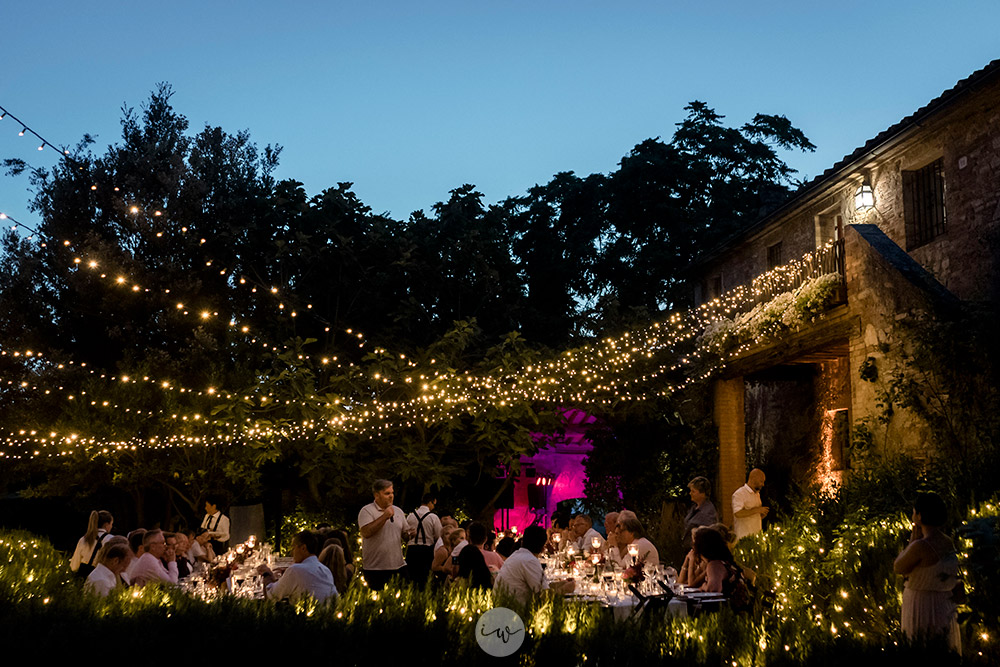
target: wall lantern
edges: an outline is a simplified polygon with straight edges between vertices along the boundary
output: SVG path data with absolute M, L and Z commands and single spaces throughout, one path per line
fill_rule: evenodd
M 868 177 L 865 177 L 862 183 L 856 191 L 854 196 L 855 210 L 859 212 L 868 210 L 874 207 L 874 193 Z

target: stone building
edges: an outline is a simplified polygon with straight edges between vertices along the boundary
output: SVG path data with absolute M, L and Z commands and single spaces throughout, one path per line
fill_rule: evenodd
M 815 321 L 801 322 L 778 337 L 759 336 L 745 341 L 730 355 L 714 389 L 714 408 L 720 443 L 719 498 L 726 499 L 744 482 L 748 462 L 765 466 L 773 489 L 811 481 L 829 484 L 850 466 L 844 450 L 853 428 L 879 415 L 876 374 L 899 341 L 894 335 L 899 323 L 917 312 L 946 308 L 959 302 L 997 303 L 1000 292 L 1000 60 L 996 60 L 873 138 L 802 188 L 785 204 L 708 254 L 697 266 L 696 299 L 702 304 L 742 289 L 744 311 L 822 275 L 839 274 L 837 289 Z M 913 414 L 900 409 L 880 422 L 882 441 L 917 453 L 928 450 L 927 426 Z M 730 504 L 723 500 L 727 521 L 732 521 Z

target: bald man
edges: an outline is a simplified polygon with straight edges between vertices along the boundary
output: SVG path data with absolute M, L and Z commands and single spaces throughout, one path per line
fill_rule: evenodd
M 759 493 L 765 482 L 765 475 L 762 470 L 755 468 L 749 474 L 747 483 L 735 491 L 732 496 L 732 503 L 734 518 L 734 527 L 737 540 L 743 537 L 755 534 L 762 530 L 762 518 L 768 515 L 769 507 L 763 506 Z

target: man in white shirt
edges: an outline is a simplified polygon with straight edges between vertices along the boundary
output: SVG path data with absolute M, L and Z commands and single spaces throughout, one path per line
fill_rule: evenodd
M 436 494 L 428 492 L 423 495 L 422 505 L 409 515 L 407 520 L 408 528 L 412 536 L 408 542 L 406 560 L 408 573 L 412 581 L 419 585 L 425 584 L 430 574 L 431 565 L 433 561 L 435 545 L 442 534 L 442 525 L 440 520 L 433 510 L 436 504 Z
M 97 559 L 97 565 L 87 578 L 84 587 L 84 591 L 96 594 L 101 597 L 107 597 L 112 590 L 126 585 L 121 576 L 132 559 L 132 553 L 127 543 L 117 543 L 104 546 Z
M 230 519 L 222 513 L 218 506 L 222 499 L 217 494 L 210 494 L 206 496 L 205 508 L 206 514 L 201 524 L 201 528 L 205 529 L 208 533 L 210 543 L 216 556 L 224 554 L 228 549 L 228 544 L 230 537 Z
M 616 527 L 618 543 L 623 546 L 609 550 L 609 557 L 624 568 L 631 567 L 640 563 L 654 566 L 659 565 L 659 558 L 657 549 L 644 535 L 645 531 L 643 525 L 638 519 L 630 515 L 625 518 L 619 517 Z M 632 556 L 629 552 L 629 547 L 635 545 L 636 556 Z
M 398 574 L 406 576 L 406 564 L 402 554 L 402 542 L 411 536 L 402 510 L 392 504 L 394 496 L 392 481 L 386 480 L 377 480 L 373 485 L 374 502 L 363 507 L 359 512 L 358 521 L 362 539 L 363 575 L 369 586 L 374 590 L 382 590 L 391 577 Z
M 576 540 L 576 545 L 578 549 L 593 552 L 603 551 L 605 543 L 605 539 L 597 530 L 593 528 L 593 520 L 589 515 L 581 514 L 576 517 L 573 521 L 572 526 Z M 594 540 L 597 540 L 597 548 L 594 547 Z
M 284 571 L 280 578 L 274 581 L 275 575 L 267 565 L 259 565 L 258 570 L 265 579 L 265 596 L 279 600 L 287 598 L 295 599 L 304 596 L 311 596 L 319 602 L 323 602 L 338 595 L 331 571 L 316 558 L 321 548 L 319 535 L 307 530 L 299 533 L 293 539 L 291 551 L 294 563 Z
M 495 580 L 494 590 L 503 591 L 513 596 L 520 604 L 525 605 L 533 595 L 551 587 L 545 575 L 538 557 L 548 539 L 545 529 L 540 526 L 530 526 L 523 532 L 522 547 L 510 555 L 504 562 Z M 570 580 L 552 587 L 562 592 L 571 592 L 576 584 Z
M 132 585 L 143 586 L 148 583 L 157 582 L 177 584 L 178 580 L 178 569 L 173 548 L 167 546 L 163 532 L 157 529 L 146 532 L 143 538 L 143 548 L 144 552 L 130 569 L 130 581 Z M 163 563 L 165 559 L 168 564 L 165 568 Z
M 737 540 L 756 533 L 762 530 L 762 518 L 767 516 L 770 508 L 763 506 L 759 493 L 765 482 L 765 475 L 762 470 L 755 468 L 749 474 L 747 483 L 735 491 L 732 496 L 732 505 L 734 517 L 734 530 Z

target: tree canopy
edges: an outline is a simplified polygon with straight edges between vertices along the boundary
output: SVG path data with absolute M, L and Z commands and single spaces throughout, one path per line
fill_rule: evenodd
M 161 84 L 139 111 L 123 108 L 121 141 L 99 154 L 87 136 L 54 168 L 30 170 L 39 225 L 30 238 L 6 231 L 0 269 L 0 359 L 7 382 L 0 390 L 0 416 L 15 440 L 39 444 L 50 456 L 44 484 L 37 457 L 7 482 L 45 492 L 83 491 L 103 483 L 137 491 L 152 483 L 193 509 L 207 487 L 226 487 L 243 496 L 257 493 L 270 475 L 297 482 L 313 500 L 358 494 L 372 476 L 391 476 L 416 486 L 473 485 L 538 446 L 532 434 L 557 430 L 559 406 L 582 395 L 571 382 L 546 377 L 595 337 L 649 323 L 691 301 L 683 273 L 699 252 L 751 221 L 790 192 L 792 173 L 776 149 L 813 147 L 784 117 L 760 115 L 736 130 L 702 102 L 693 102 L 670 141 L 650 138 L 636 145 L 611 173 L 581 177 L 566 171 L 520 195 L 487 207 L 473 185 L 462 184 L 429 210 L 399 221 L 372 212 L 343 182 L 310 197 L 299 181 L 274 179 L 280 147 L 257 148 L 246 130 L 232 134 L 211 125 L 192 135 L 186 118 L 171 107 L 172 88 Z M 7 160 L 8 172 L 25 171 L 25 164 Z

